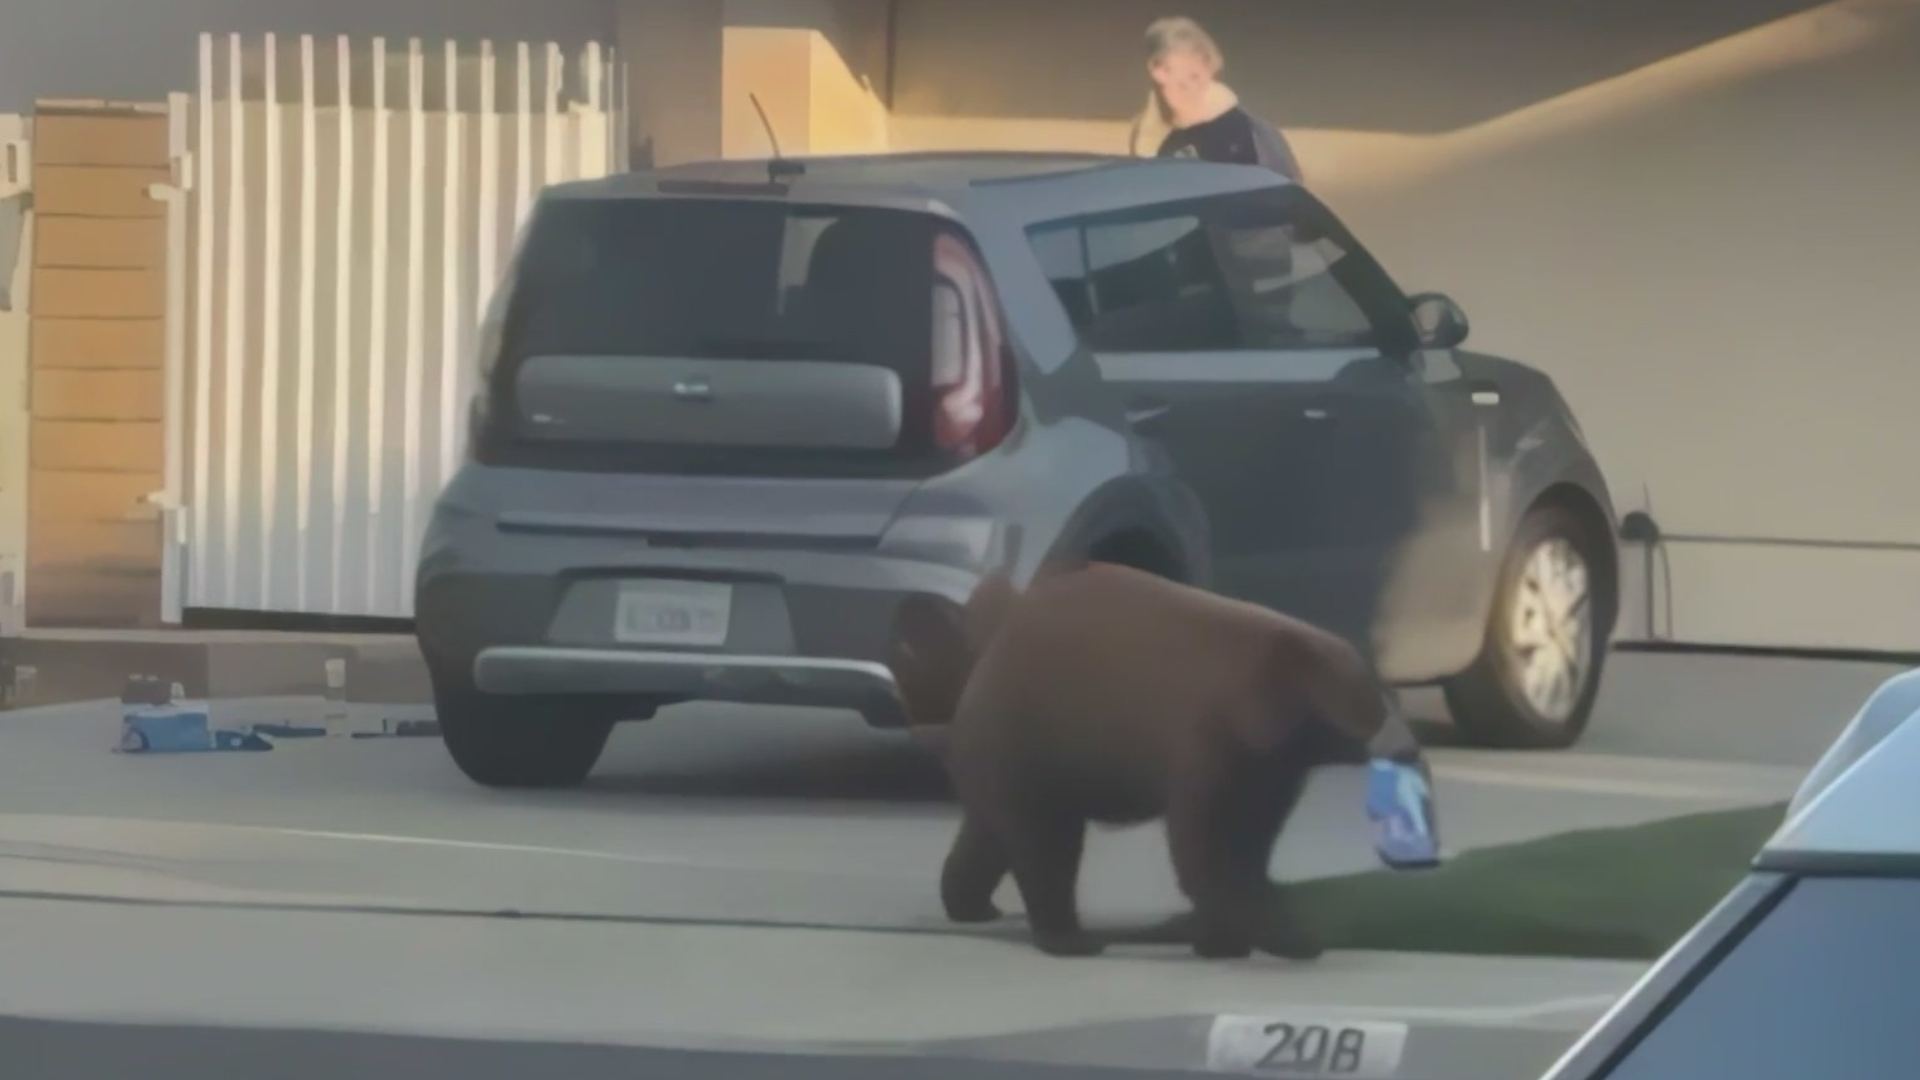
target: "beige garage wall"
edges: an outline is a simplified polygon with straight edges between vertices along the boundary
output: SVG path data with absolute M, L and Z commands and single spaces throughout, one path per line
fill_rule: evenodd
M 1729 540 L 1670 544 L 1673 618 L 1652 631 L 1702 642 L 1920 650 L 1920 455 L 1911 450 L 1920 398 L 1920 355 L 1908 313 L 1920 293 L 1920 0 L 1848 0 L 1828 5 L 1621 0 L 1537 4 L 1218 0 L 1184 5 L 1213 29 L 1228 51 L 1229 77 L 1253 109 L 1287 125 L 1312 184 L 1374 245 L 1406 286 L 1450 291 L 1474 318 L 1474 346 L 1536 362 L 1555 377 L 1580 413 L 1624 510 L 1643 507 L 1643 490 L 1667 532 Z M 902 0 L 896 31 L 893 148 L 1059 147 L 1118 150 L 1142 93 L 1138 31 L 1166 5 L 1125 0 L 1064 0 L 1045 6 L 998 0 Z M 1630 611 L 1626 632 L 1645 635 L 1645 611 Z
M 1920 480 L 1920 456 L 1900 447 L 1920 400 L 1920 358 L 1904 311 L 1920 291 L 1920 7 L 1911 0 L 1863 0 L 1815 9 L 1439 140 L 1417 170 L 1394 180 L 1349 176 L 1343 205 L 1409 282 L 1450 288 L 1477 317 L 1481 346 L 1542 360 L 1580 409 L 1623 504 L 1638 505 L 1643 487 L 1668 532 L 1758 539 L 1839 542 L 1856 546 L 1677 544 L 1671 547 L 1675 635 L 1696 640 L 1920 649 Z M 1510 221 L 1523 251 L 1483 225 Z
M 616 49 L 628 65 L 629 83 L 627 106 L 631 140 L 637 165 L 664 165 L 719 156 L 721 145 L 721 109 L 723 5 L 717 0 L 618 0 L 616 11 Z
M 888 149 L 887 92 L 890 0 L 615 0 L 618 47 L 629 63 L 628 112 L 636 165 L 668 165 L 720 157 L 762 157 L 773 150 L 752 100 L 757 96 L 787 155 L 878 152 Z
M 720 105 L 723 155 L 730 157 L 765 157 L 773 150 L 752 100 L 757 96 L 786 154 L 874 153 L 888 149 L 888 112 L 884 102 L 887 74 L 887 6 L 884 0 L 727 0 L 722 9 L 724 62 Z

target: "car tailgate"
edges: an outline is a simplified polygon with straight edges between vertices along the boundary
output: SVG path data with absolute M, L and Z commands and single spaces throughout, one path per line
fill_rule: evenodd
M 519 371 L 514 397 L 520 415 L 515 417 L 529 439 L 610 443 L 646 441 L 684 446 L 867 450 L 891 450 L 901 432 L 902 388 L 899 376 L 888 368 L 868 364 L 699 359 L 645 361 L 635 358 L 584 356 L 541 356 L 528 359 Z

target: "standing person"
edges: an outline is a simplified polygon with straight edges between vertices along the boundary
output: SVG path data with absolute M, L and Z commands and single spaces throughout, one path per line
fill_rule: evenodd
M 1132 151 L 1139 156 L 1188 156 L 1214 162 L 1263 165 L 1300 184 L 1303 178 L 1296 158 L 1286 139 L 1276 128 L 1245 110 L 1232 90 L 1218 79 L 1225 60 L 1215 40 L 1193 19 L 1182 17 L 1156 19 L 1146 30 L 1147 71 L 1154 85 L 1143 113 L 1136 119 L 1132 135 Z

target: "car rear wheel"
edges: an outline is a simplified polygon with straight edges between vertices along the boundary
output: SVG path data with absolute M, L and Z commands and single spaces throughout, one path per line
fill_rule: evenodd
M 470 690 L 435 693 L 436 711 L 444 743 L 457 766 L 468 777 L 483 786 L 509 788 L 554 788 L 575 786 L 583 782 L 598 761 L 615 721 L 595 716 L 570 715 L 566 702 L 543 698 L 494 696 Z
M 1445 696 L 1457 727 L 1472 741 L 1488 746 L 1538 749 L 1567 747 L 1578 741 L 1590 716 L 1605 659 L 1606 613 L 1613 609 L 1608 597 L 1595 592 L 1609 587 L 1610 576 L 1603 573 L 1606 543 L 1581 516 L 1563 507 L 1549 506 L 1533 510 L 1522 522 L 1503 561 L 1483 649 L 1473 666 L 1445 684 Z

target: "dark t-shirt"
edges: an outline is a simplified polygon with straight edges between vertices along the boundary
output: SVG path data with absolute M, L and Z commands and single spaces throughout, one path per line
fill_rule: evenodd
M 1158 152 L 1159 157 L 1195 157 L 1206 161 L 1267 166 L 1296 182 L 1300 182 L 1300 171 L 1288 143 L 1278 131 L 1237 106 L 1206 122 L 1172 131 L 1163 142 Z

